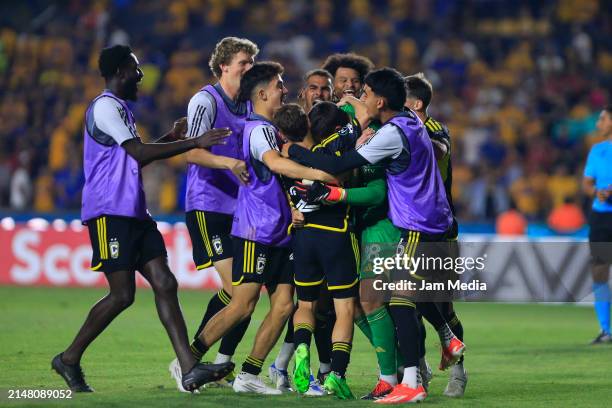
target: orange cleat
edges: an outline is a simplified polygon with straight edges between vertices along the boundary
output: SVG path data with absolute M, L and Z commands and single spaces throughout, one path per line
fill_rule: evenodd
M 453 337 L 449 343 L 448 347 L 442 347 L 442 355 L 440 364 L 439 369 L 443 371 L 450 367 L 454 365 L 460 360 L 463 355 L 466 348 L 465 344 L 458 339 L 457 337 Z
M 375 401 L 375 403 L 386 404 L 413 403 L 423 401 L 427 397 L 427 393 L 421 384 L 416 388 L 411 388 L 404 384 L 401 383 L 395 386 L 391 392 L 382 398 Z
M 376 400 L 382 398 L 388 394 L 392 391 L 394 387 L 385 381 L 380 378 L 374 389 L 368 394 L 360 398 L 363 400 Z

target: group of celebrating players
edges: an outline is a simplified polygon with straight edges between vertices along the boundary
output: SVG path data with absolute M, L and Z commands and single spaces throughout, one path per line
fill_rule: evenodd
M 447 128 L 427 115 L 433 88 L 421 73 L 406 77 L 391 68 L 375 69 L 367 58 L 354 54 L 333 54 L 320 68 L 307 73 L 297 103 L 283 103 L 288 92 L 282 79 L 283 67 L 275 62 L 255 62 L 259 47 L 247 39 L 226 37 L 216 45 L 208 65 L 219 82 L 200 89 L 189 101 L 187 120 L 179 120 L 166 136 L 167 143 L 142 143 L 136 131 L 135 121 L 126 100 L 135 101 L 142 75 L 137 58 L 126 45 L 103 49 L 98 64 L 107 89 L 90 103 L 85 116 L 84 166 L 86 182 L 83 191 L 82 220 L 88 227 L 93 249 L 92 269 L 104 272 L 111 291 L 92 308 L 72 344 L 52 360 L 52 367 L 74 391 L 91 392 L 79 364 L 86 347 L 134 300 L 136 270 L 142 274 L 152 287 L 158 312 L 177 356 L 169 367 L 180 391 L 195 392 L 207 382 L 230 386 L 236 391 L 273 395 L 294 391 L 312 397 L 332 394 L 341 399 L 355 399 L 346 380 L 355 324 L 365 334 L 376 354 L 380 374 L 375 388 L 363 398 L 386 404 L 424 401 L 433 372 L 425 360 L 425 318 L 437 331 L 441 344 L 441 370 L 451 369 L 445 396 L 463 396 L 468 378 L 463 365 L 463 329 L 449 298 L 443 302 L 421 301 L 405 291 L 393 292 L 389 299 L 363 295 L 371 291 L 374 275 L 359 255 L 371 245 L 385 243 L 403 256 L 429 252 L 430 244 L 456 245 L 457 229 L 450 191 L 452 176 L 450 142 Z M 185 212 L 197 270 L 214 266 L 224 286 L 211 298 L 191 345 L 177 295 L 178 283 L 167 265 L 165 244 L 146 208 L 140 169 L 148 163 L 186 152 L 188 164 Z M 235 376 L 232 357 L 249 324 L 264 285 L 271 304 L 257 331 L 251 351 Z M 265 384 L 260 375 L 265 360 L 287 325 L 280 352 L 268 370 L 272 386 Z M 320 365 L 315 376 L 311 370 L 311 344 L 314 335 Z M 214 363 L 200 363 L 214 343 L 221 341 Z M 290 358 L 296 360 L 290 381 L 288 370 Z M 423 271 L 410 271 L 418 279 Z

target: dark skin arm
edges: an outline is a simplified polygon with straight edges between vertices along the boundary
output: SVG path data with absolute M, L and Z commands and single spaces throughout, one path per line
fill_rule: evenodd
M 135 138 L 128 140 L 121 145 L 127 152 L 131 156 L 143 167 L 154 161 L 169 158 L 196 148 L 207 148 L 214 145 L 222 144 L 225 138 L 232 133 L 228 128 L 222 128 L 220 129 L 213 129 L 208 131 L 196 138 L 166 143 L 142 143 L 139 138 Z
M 360 155 L 357 151 L 353 150 L 341 156 L 332 156 L 317 152 L 314 152 L 294 144 L 287 147 L 284 146 L 283 151 L 290 157 L 311 167 L 316 168 L 333 175 L 338 175 L 352 169 L 357 168 L 368 163 L 368 161 Z

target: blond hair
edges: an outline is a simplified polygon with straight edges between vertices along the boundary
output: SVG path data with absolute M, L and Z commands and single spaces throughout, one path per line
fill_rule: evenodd
M 249 55 L 254 57 L 258 54 L 259 50 L 256 44 L 249 40 L 244 38 L 230 37 L 226 37 L 217 43 L 213 52 L 209 60 L 209 66 L 215 77 L 220 78 L 222 73 L 220 66 L 230 64 L 233 57 L 237 54 L 242 51 Z

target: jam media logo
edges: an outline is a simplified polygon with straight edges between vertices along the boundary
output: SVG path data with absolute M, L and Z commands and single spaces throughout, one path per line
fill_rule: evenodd
M 215 236 L 212 241 L 213 246 L 215 251 L 217 255 L 222 255 L 223 253 L 222 241 L 221 241 L 220 237 L 216 236 Z
M 256 273 L 258 274 L 262 274 L 264 271 L 266 263 L 266 258 L 265 254 L 260 254 L 257 259 L 256 266 Z
M 109 243 L 110 254 L 112 259 L 117 259 L 119 256 L 119 243 L 116 238 L 111 238 L 110 242 Z

